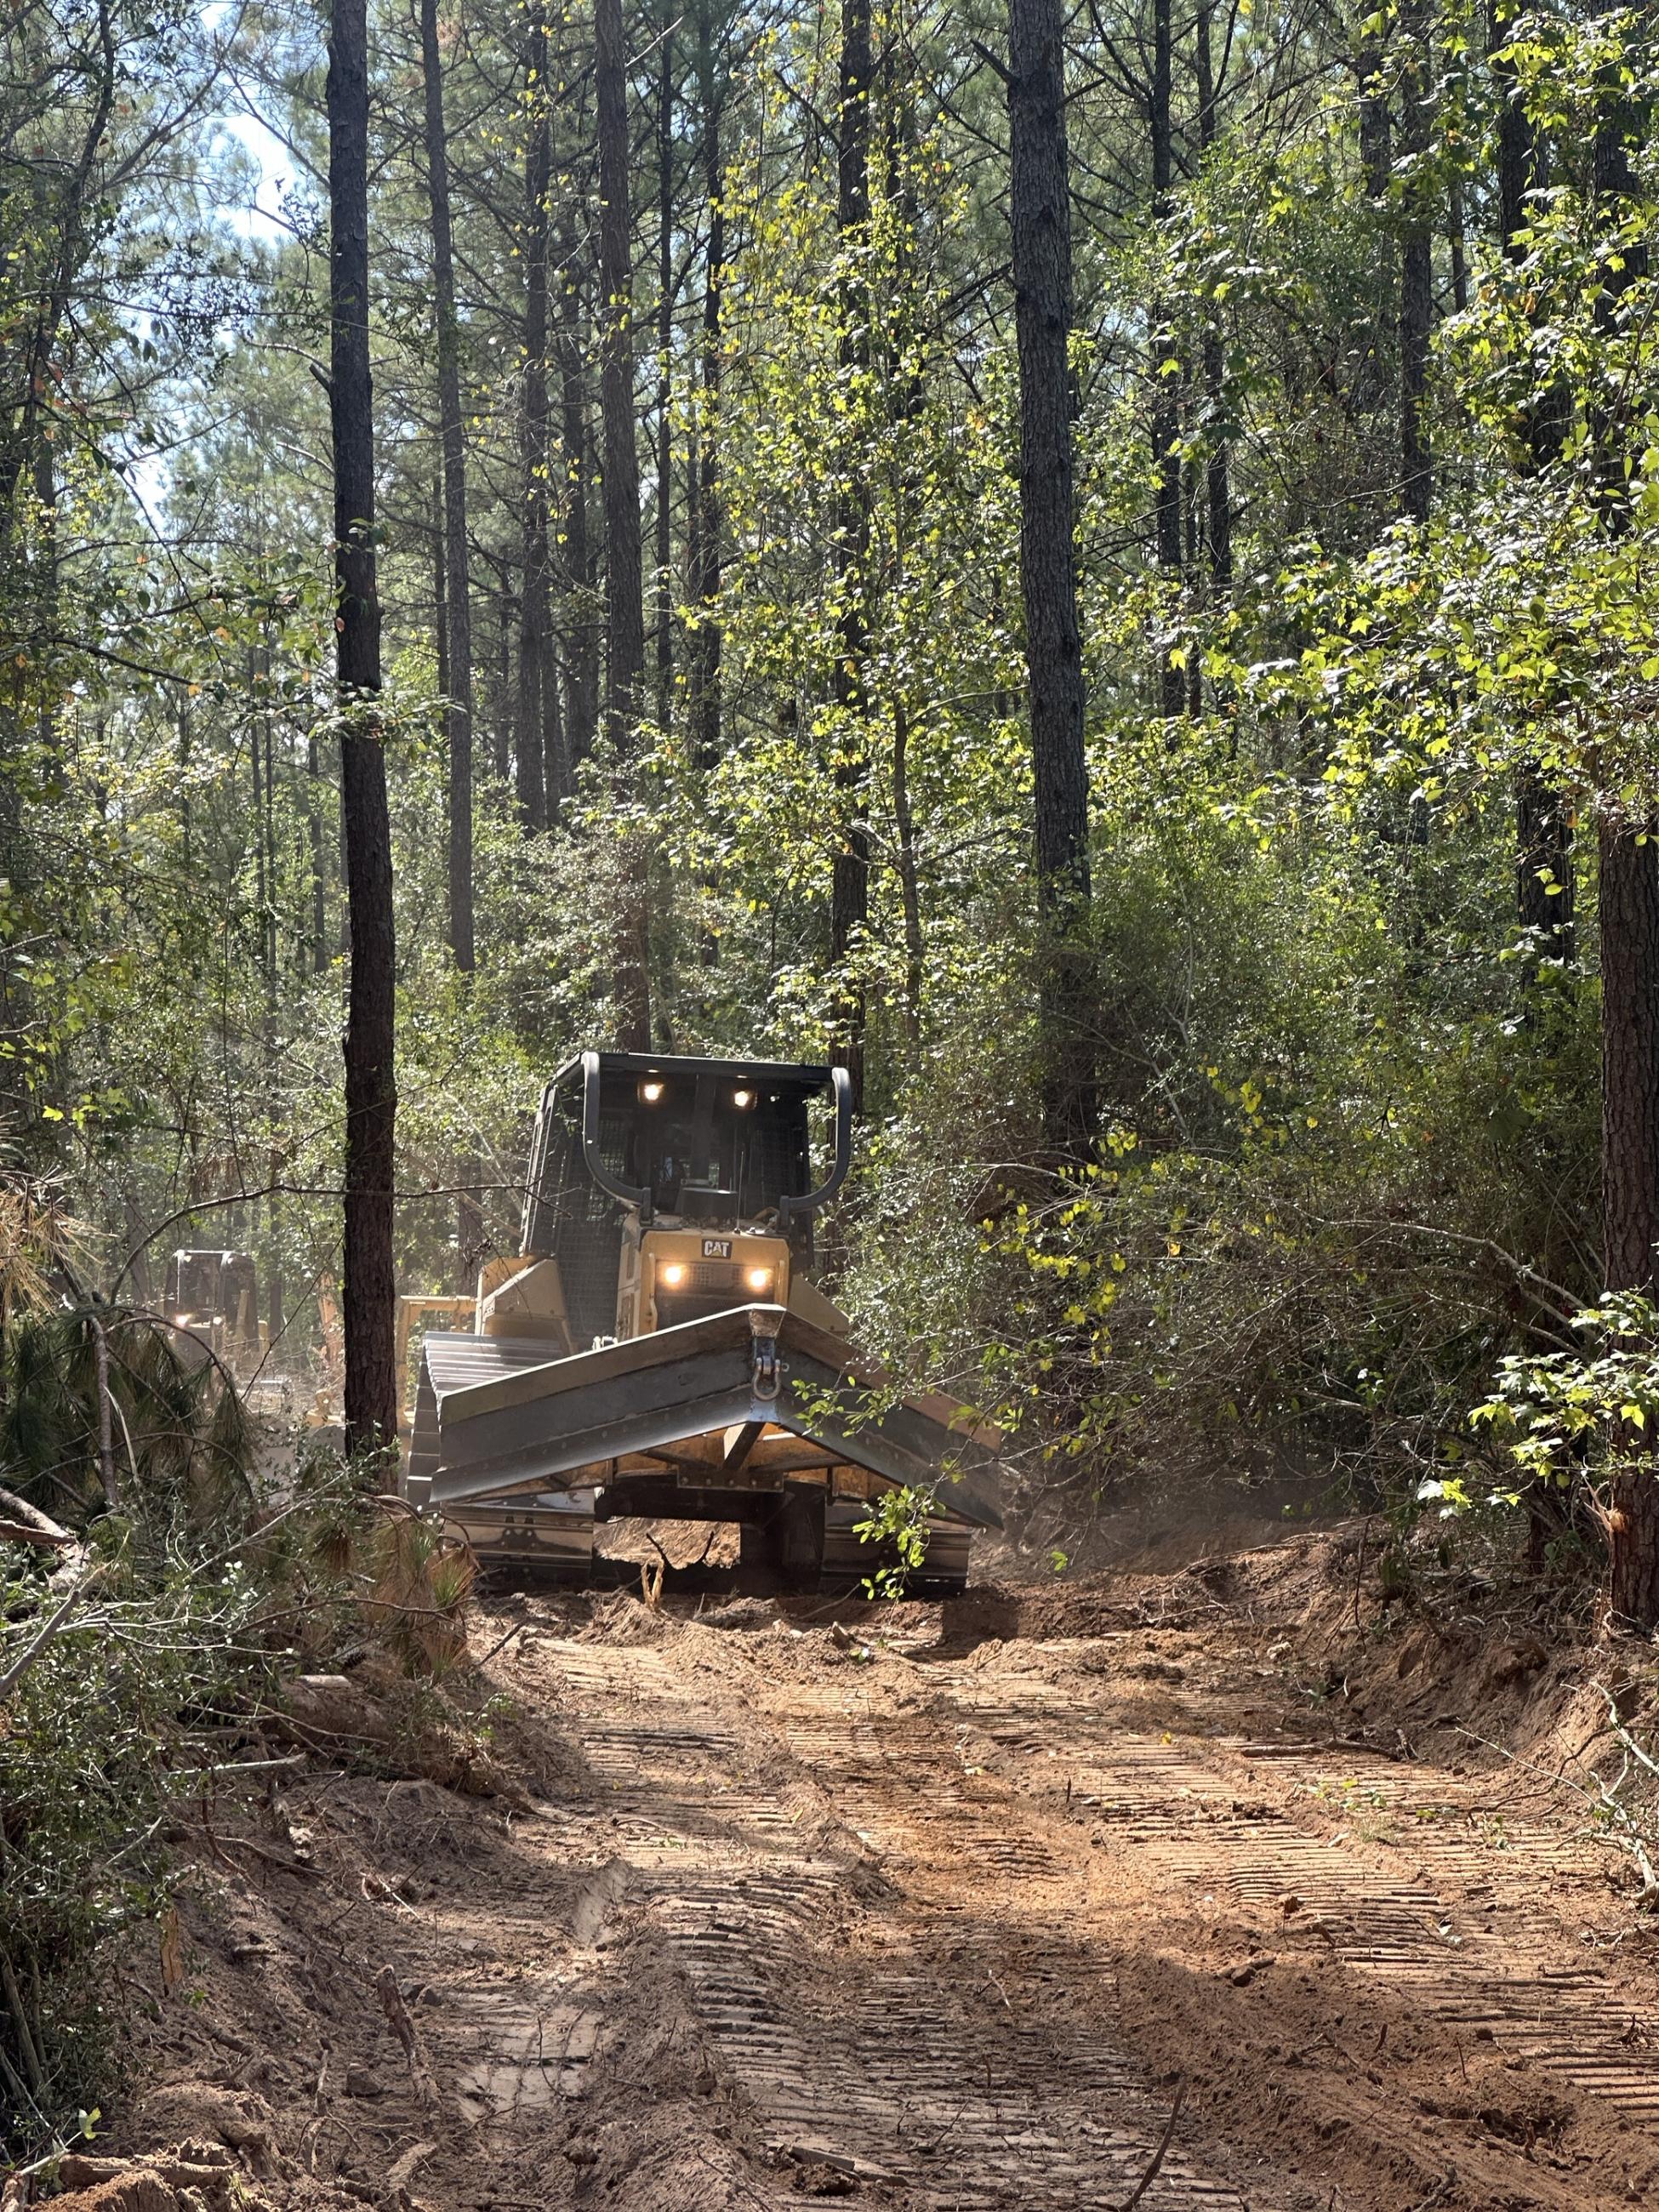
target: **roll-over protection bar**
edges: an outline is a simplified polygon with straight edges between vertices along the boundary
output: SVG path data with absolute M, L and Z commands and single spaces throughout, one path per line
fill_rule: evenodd
M 592 1180 L 599 1188 L 628 1206 L 638 1209 L 647 1223 L 653 1210 L 651 1188 L 630 1186 L 610 1174 L 599 1154 L 600 1101 L 600 1054 L 590 1048 L 580 1054 L 583 1079 L 582 1144 L 585 1164 Z
M 580 1054 L 583 1081 L 582 1139 L 584 1162 L 595 1185 L 625 1206 L 638 1210 L 646 1223 L 653 1217 L 653 1196 L 649 1187 L 628 1185 L 609 1171 L 600 1156 L 600 1054 L 590 1048 Z M 803 1195 L 781 1197 L 778 1207 L 780 1225 L 786 1230 L 794 1219 L 811 1214 L 840 1191 L 850 1169 L 853 1092 L 848 1070 L 837 1066 L 830 1071 L 835 1105 L 835 1150 L 830 1172 L 822 1184 Z
M 835 1066 L 830 1072 L 836 1119 L 834 1158 L 829 1176 L 820 1186 L 801 1197 L 782 1196 L 778 1207 L 780 1225 L 787 1230 L 794 1218 L 815 1212 L 839 1191 L 850 1169 L 853 1092 L 850 1073 L 845 1066 Z

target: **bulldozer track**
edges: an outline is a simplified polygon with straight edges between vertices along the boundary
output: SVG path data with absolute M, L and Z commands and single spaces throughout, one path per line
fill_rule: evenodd
M 1120 2203 L 1146 2172 L 1170 2102 L 1118 2033 L 1109 1947 L 1077 1915 L 1091 1855 L 1133 1853 L 1136 1875 L 1203 1912 L 1221 1899 L 1265 1923 L 1267 1942 L 1316 1941 L 1375 1992 L 1524 2061 L 1567 2090 L 1603 2100 L 1634 2129 L 1659 2130 L 1659 2018 L 1620 2008 L 1595 1964 L 1510 1969 L 1516 1917 L 1550 1883 L 1583 1871 L 1594 1848 L 1516 1808 L 1491 1778 L 1425 1777 L 1379 1757 L 1225 1741 L 1206 1747 L 1127 1733 L 1040 1678 L 988 1692 L 971 1668 L 919 1667 L 920 1711 L 860 1713 L 857 1698 L 803 1684 L 776 1698 L 767 1770 L 753 1772 L 753 1715 L 726 1716 L 718 1687 L 689 1708 L 685 1674 L 650 1651 L 571 1644 L 553 1648 L 586 1757 L 702 2019 L 781 2158 L 901 2186 L 918 2205 L 1070 2208 Z M 1206 2160 L 1194 2116 L 1141 2202 L 1152 2208 L 1267 2206 Z M 999 1911 L 981 1919 L 950 1900 L 950 1879 L 966 1861 L 987 1876 Z
M 416 2211 L 777 2212 L 833 2197 L 874 2212 L 1557 2212 L 1659 2201 L 1659 1946 L 1605 1877 L 1616 1862 L 1543 1775 L 1516 1763 L 1413 1760 L 1358 1745 L 1291 1682 L 1265 1692 L 1257 1648 L 961 1637 L 975 1616 L 921 1607 L 844 1613 L 745 1597 L 712 1619 L 617 1596 L 522 1600 L 479 1627 L 492 1671 L 466 1686 L 496 1734 L 477 1796 L 412 1774 L 307 1773 L 264 1826 L 231 1834 L 201 1893 L 193 1965 L 214 2016 L 160 2003 L 148 2029 L 171 2141 L 206 2123 L 228 2091 L 262 2096 L 297 2178 L 270 2212 L 335 2212 L 343 2201 L 387 2202 L 386 2175 L 421 2167 L 406 2193 Z
M 687 1717 L 684 1680 L 637 1649 L 610 1654 L 568 1644 L 555 1650 L 588 1766 L 628 1839 L 623 1846 L 724 2062 L 759 2114 L 774 2153 L 799 2170 L 900 2185 L 916 2205 L 1065 2210 L 1118 2203 L 1139 2185 L 1157 2153 L 1170 2107 L 1130 2054 L 1101 2027 L 1114 2011 L 1109 1976 L 1080 1983 L 1077 1948 L 1065 1925 L 1067 1867 L 1039 1836 L 1006 1833 L 998 1816 L 885 1759 L 875 1723 L 811 1713 L 780 1721 L 777 1760 L 766 1778 L 742 1778 L 743 1740 L 711 1713 Z M 963 1855 L 1048 1894 L 1049 1911 L 1019 1923 L 1019 1990 L 1011 1994 L 1007 1933 L 927 1902 L 925 1861 Z M 1176 2143 L 1141 2201 L 1155 2212 L 1244 2212 L 1246 2198 Z M 1066 2014 L 1053 2018 L 1026 1993 L 1065 1985 Z M 863 1875 L 856 1943 L 846 1924 Z
M 1059 1715 L 1034 1723 L 1030 1707 L 975 1706 L 972 1679 L 956 1678 L 949 1689 L 1023 1782 L 1038 1762 L 1063 1762 L 1073 1804 L 1110 1828 L 1168 1880 L 1230 1897 L 1241 1906 L 1281 1915 L 1286 1904 L 1322 1929 L 1335 1956 L 1359 1974 L 1409 1990 L 1413 2003 L 1501 2045 L 1575 2090 L 1607 2100 L 1620 2114 L 1644 2129 L 1659 2130 L 1659 2016 L 1619 2007 L 1607 1977 L 1592 1967 L 1514 1972 L 1480 1953 L 1513 1943 L 1512 1923 L 1498 1937 L 1485 1923 L 1486 1907 L 1527 1908 L 1540 1884 L 1594 1863 L 1594 1847 L 1509 1811 L 1489 1777 L 1473 1784 L 1437 1774 L 1430 1786 L 1396 1764 L 1345 1749 L 1338 1765 L 1280 1747 L 1236 1747 L 1243 1755 L 1272 1759 L 1274 1778 L 1322 1815 L 1362 1808 L 1407 1818 L 1404 1857 L 1413 1871 L 1404 1878 L 1364 1863 L 1352 1846 L 1303 1832 L 1288 1809 L 1242 1793 L 1239 1781 L 1182 1748 Z

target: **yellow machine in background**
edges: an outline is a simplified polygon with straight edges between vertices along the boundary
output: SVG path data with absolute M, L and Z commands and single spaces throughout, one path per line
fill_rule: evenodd
M 237 1250 L 179 1249 L 169 1255 L 163 1293 L 163 1310 L 179 1332 L 179 1351 L 186 1362 L 204 1358 L 208 1349 L 240 1381 L 257 1369 L 268 1347 L 267 1330 L 259 1316 L 258 1270 L 252 1254 Z

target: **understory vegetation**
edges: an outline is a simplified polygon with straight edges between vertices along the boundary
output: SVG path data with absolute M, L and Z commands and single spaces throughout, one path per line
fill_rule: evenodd
M 210 1808 L 264 1789 L 312 1748 L 404 1757 L 434 1716 L 418 1694 L 465 1647 L 461 1611 L 472 1576 L 470 1559 L 376 1490 L 385 1471 L 313 1444 L 298 1456 L 257 1450 L 238 1393 L 213 1362 L 189 1363 L 149 1316 L 100 1302 L 69 1302 L 74 1227 L 46 1204 L 8 1224 L 5 1279 L 14 1293 L 3 1338 L 5 1485 L 0 1492 L 0 2031 L 1 2148 L 47 2162 L 78 2128 L 93 2129 L 126 2003 L 113 1963 L 142 1929 L 160 1947 L 164 1990 L 180 1976 L 173 1887 L 191 1829 L 210 1834 Z M 291 1717 L 293 1678 L 377 1652 L 408 1687 L 403 1727 L 380 1746 L 308 1735 Z

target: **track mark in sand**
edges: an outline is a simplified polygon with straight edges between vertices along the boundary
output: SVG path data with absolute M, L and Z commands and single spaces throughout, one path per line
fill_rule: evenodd
M 1303 1831 L 1285 1810 L 1251 1799 L 1237 1782 L 1182 1747 L 1139 1737 L 1075 1711 L 1009 1710 L 1002 1686 L 993 1705 L 970 1673 L 940 1685 L 1000 1756 L 1005 1778 L 1041 1796 L 1056 1795 L 1055 1771 L 1067 1777 L 1073 1808 L 1137 1846 L 1144 1865 L 1279 1921 L 1278 1940 L 1296 1940 L 1296 1922 L 1316 1930 L 1338 1960 L 1381 1990 L 1393 1989 L 1451 2026 L 1484 2035 L 1564 2086 L 1603 2100 L 1636 2127 L 1659 2133 L 1659 2017 L 1615 2006 L 1608 1980 L 1592 1966 L 1510 1966 L 1495 1954 L 1560 1954 L 1560 1934 L 1527 1910 L 1528 1887 L 1592 1863 L 1587 1848 L 1484 1808 L 1480 1785 L 1342 1751 L 1336 1802 L 1341 1809 L 1407 1821 L 1410 1876 L 1395 1877 L 1366 1865 L 1353 1850 Z M 1313 1797 L 1328 1793 L 1332 1770 L 1297 1752 L 1272 1750 L 1273 1771 Z M 1501 1890 L 1512 1907 L 1499 1929 L 1484 1926 L 1480 1904 Z M 1434 1883 L 1456 1884 L 1461 1893 L 1452 1901 Z
M 893 1799 L 910 1793 L 872 1724 L 854 1715 L 756 1716 L 784 1763 L 782 1780 L 744 1774 L 745 1743 L 717 1711 L 688 1705 L 686 1680 L 647 1650 L 543 1647 L 560 1669 L 587 1764 L 619 1828 L 630 1880 L 684 1974 L 695 2007 L 778 2154 L 905 2189 L 908 2202 L 971 2211 L 1059 2212 L 1124 2200 L 1146 2174 L 1170 2111 L 1128 2055 L 1091 2026 L 1111 2014 L 1111 1990 L 1079 1988 L 1076 1946 L 1064 1936 L 1066 1871 L 1043 1843 L 942 1779 L 936 1811 L 952 1830 L 951 1850 L 985 1867 L 997 1908 L 986 1920 L 931 1908 L 903 1890 L 901 1868 L 861 1862 L 859 1841 L 881 1850 L 893 1841 Z M 1173 2148 L 1142 2201 L 1149 2212 L 1244 2212 L 1244 2199 Z M 1024 1997 L 1022 1982 L 1041 1983 L 1048 1955 L 1071 1999 L 1064 2018 Z M 803 1843 L 804 1805 L 817 1800 L 816 1832 L 840 1823 L 846 1850 Z
M 514 2123 L 546 2112 L 562 2100 L 582 2097 L 602 2021 L 599 2010 L 582 2002 L 567 1986 L 491 1983 L 446 1991 L 443 2040 L 453 2064 L 456 2099 L 465 2117 L 476 2124 Z

